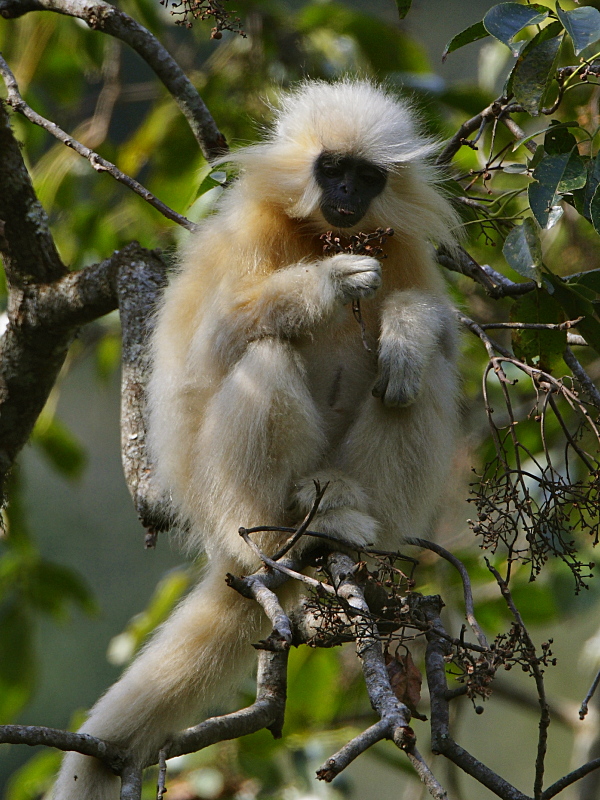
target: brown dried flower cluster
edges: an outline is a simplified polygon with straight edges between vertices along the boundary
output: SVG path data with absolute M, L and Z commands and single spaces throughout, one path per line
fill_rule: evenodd
M 211 18 L 216 22 L 211 31 L 211 39 L 222 39 L 222 31 L 227 30 L 240 35 L 245 38 L 247 36 L 241 28 L 241 19 L 237 17 L 232 17 L 231 12 L 228 12 L 219 0 L 181 0 L 177 2 L 171 0 L 171 15 L 181 17 L 175 20 L 176 24 L 181 25 L 189 29 L 193 26 L 192 20 L 199 20 L 204 21 Z M 170 0 L 159 0 L 159 2 L 167 8 Z

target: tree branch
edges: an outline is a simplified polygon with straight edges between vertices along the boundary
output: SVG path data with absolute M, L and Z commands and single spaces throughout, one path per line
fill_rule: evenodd
M 196 90 L 183 71 L 161 43 L 145 28 L 121 10 L 102 0 L 94 2 L 87 0 L 0 0 L 0 15 L 7 19 L 14 19 L 32 11 L 49 10 L 84 20 L 90 28 L 109 34 L 131 46 L 153 70 L 171 94 L 186 118 L 207 160 L 215 158 L 227 151 L 226 141 Z
M 474 612 L 474 605 L 470 578 L 467 570 L 463 563 L 455 556 L 439 544 L 423 539 L 416 537 L 406 537 L 406 543 L 432 551 L 446 560 L 454 566 L 460 574 L 463 585 L 463 593 L 465 605 L 465 615 L 469 624 L 481 647 L 488 649 L 489 645 L 487 639 L 476 618 Z
M 439 615 L 443 605 L 440 597 L 424 597 L 417 600 L 418 608 L 430 626 L 426 636 L 428 642 L 425 659 L 431 706 L 431 747 L 433 752 L 443 754 L 459 767 L 504 800 L 531 800 L 529 798 L 486 766 L 457 744 L 450 735 L 448 693 L 446 677 L 446 655 L 448 655 L 448 644 L 440 634 L 444 629 Z
M 166 280 L 166 264 L 159 252 L 143 250 L 139 247 L 120 266 L 116 278 L 116 290 L 122 330 L 121 428 L 121 449 L 124 474 L 135 507 L 142 524 L 148 531 L 147 545 L 153 544 L 156 533 L 170 529 L 173 521 L 173 514 L 167 499 L 162 495 L 153 479 L 154 472 L 147 446 L 147 387 L 151 366 L 150 362 L 149 341 L 155 321 L 155 314 Z
M 38 726 L 10 725 L 2 725 L 0 729 L 0 742 L 7 744 L 25 744 L 29 746 L 43 745 L 56 748 L 63 751 L 75 751 L 85 755 L 96 757 L 117 774 L 121 772 L 126 762 L 126 753 L 122 749 L 111 743 L 96 738 L 91 735 Z
M 3 77 L 8 91 L 7 104 L 30 121 L 46 130 L 58 140 L 89 161 L 93 168 L 98 172 L 106 172 L 118 181 L 136 193 L 168 219 L 191 231 L 196 230 L 197 226 L 185 217 L 176 212 L 161 201 L 140 183 L 121 171 L 112 163 L 103 158 L 89 148 L 73 138 L 53 122 L 43 117 L 31 109 L 25 102 L 21 96 L 14 76 L 5 60 L 0 54 L 0 73 Z

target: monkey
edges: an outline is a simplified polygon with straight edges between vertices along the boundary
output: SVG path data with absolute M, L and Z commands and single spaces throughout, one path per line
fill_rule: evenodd
M 270 131 L 261 142 L 238 149 L 215 163 L 231 162 L 239 172 L 214 211 L 189 238 L 158 312 L 152 344 L 153 365 L 149 385 L 149 440 L 158 479 L 181 520 L 189 553 L 205 552 L 208 561 L 205 576 L 175 610 L 120 679 L 95 705 L 81 731 L 126 747 L 142 766 L 174 732 L 195 722 L 231 690 L 252 661 L 252 643 L 269 631 L 260 607 L 225 586 L 225 573 L 248 574 L 261 565 L 237 533 L 240 526 L 283 526 L 300 522 L 313 505 L 316 481 L 326 489 L 310 527 L 353 548 L 397 549 L 405 535 L 423 536 L 433 524 L 452 459 L 458 416 L 457 339 L 455 315 L 435 261 L 432 242 L 455 248 L 456 216 L 429 161 L 437 143 L 422 133 L 409 105 L 372 81 L 346 78 L 336 82 L 306 81 L 282 96 Z M 116 800 L 119 782 L 97 759 L 71 752 L 65 756 L 53 800 Z M 324 254 L 321 236 L 329 230 L 342 238 L 378 228 L 393 228 L 383 260 L 357 253 Z M 274 553 L 284 534 L 261 533 L 255 541 L 264 552 Z M 359 300 L 367 348 L 351 311 Z

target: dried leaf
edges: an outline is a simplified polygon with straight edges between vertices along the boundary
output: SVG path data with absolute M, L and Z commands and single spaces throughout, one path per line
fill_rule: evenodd
M 417 706 L 420 701 L 422 677 L 420 671 L 413 662 L 411 655 L 409 651 L 404 655 L 394 656 L 386 652 L 385 661 L 392 690 L 399 701 L 408 707 L 415 718 L 423 718 L 417 710 Z

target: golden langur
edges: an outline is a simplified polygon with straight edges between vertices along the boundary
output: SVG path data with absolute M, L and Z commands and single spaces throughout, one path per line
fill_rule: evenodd
M 314 502 L 315 480 L 328 485 L 311 528 L 337 537 L 350 545 L 397 549 L 404 535 L 426 535 L 436 513 L 451 461 L 457 414 L 456 335 L 454 316 L 433 258 L 432 241 L 452 246 L 456 218 L 426 161 L 435 145 L 418 131 L 409 107 L 369 81 L 345 80 L 337 83 L 307 82 L 283 97 L 267 140 L 228 155 L 241 173 L 213 213 L 188 241 L 159 311 L 153 345 L 149 432 L 158 477 L 184 525 L 190 551 L 206 551 L 209 563 L 203 581 L 186 597 L 121 678 L 95 705 L 81 730 L 130 749 L 143 764 L 171 734 L 195 722 L 228 692 L 252 662 L 252 644 L 269 629 L 260 607 L 225 586 L 225 573 L 248 574 L 260 566 L 238 534 L 239 526 L 292 525 L 303 518 Z M 71 752 L 65 757 L 54 795 L 55 800 L 116 800 L 120 782 L 94 759 Z M 324 256 L 321 235 L 328 230 L 342 236 L 378 229 L 392 227 L 395 235 L 385 243 L 386 260 L 346 253 Z M 351 307 L 359 299 L 369 348 L 365 347 Z M 257 538 L 262 549 L 273 552 L 281 543 L 273 533 Z

